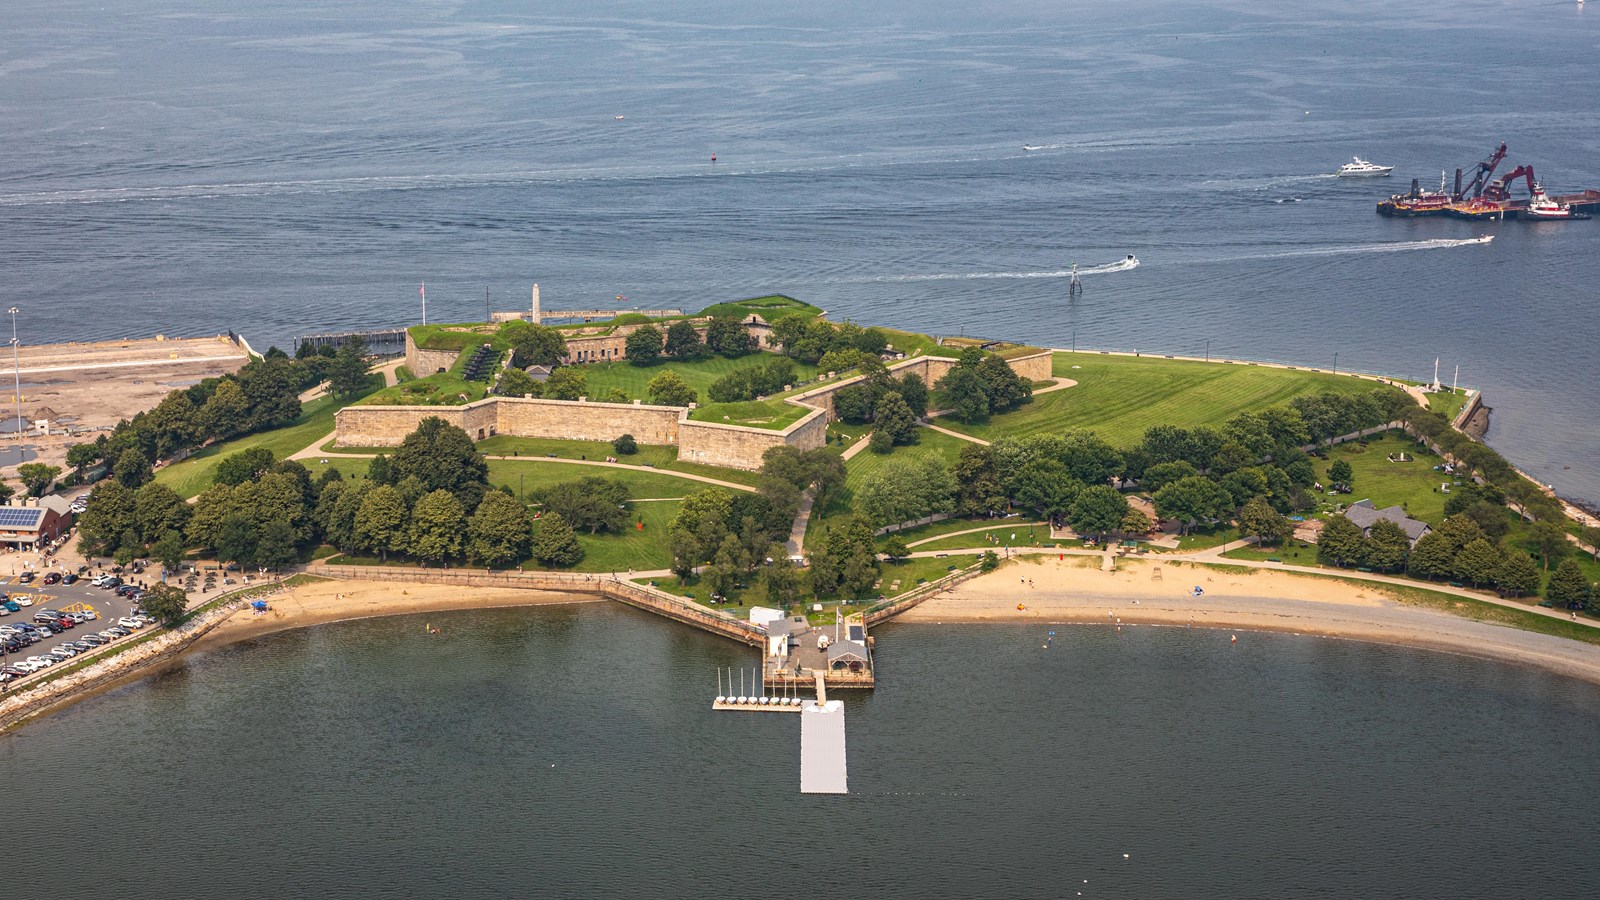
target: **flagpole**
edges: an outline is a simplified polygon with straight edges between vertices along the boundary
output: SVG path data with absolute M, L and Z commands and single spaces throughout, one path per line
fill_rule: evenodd
M 422 325 L 427 325 L 427 311 L 426 304 L 425 283 L 422 283 L 420 288 L 422 309 Z

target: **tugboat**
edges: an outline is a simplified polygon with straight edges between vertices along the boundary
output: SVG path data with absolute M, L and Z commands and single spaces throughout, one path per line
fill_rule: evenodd
M 1340 167 L 1336 174 L 1340 177 L 1368 177 L 1389 176 L 1395 166 L 1382 166 L 1364 160 L 1358 157 L 1352 157 L 1353 161 Z
M 1556 202 L 1547 195 L 1540 184 L 1534 183 L 1532 195 L 1527 208 L 1521 211 L 1521 216 L 1532 220 L 1549 221 L 1565 221 L 1590 219 L 1589 215 L 1573 211 L 1570 205 Z
M 1413 179 L 1411 190 L 1407 193 L 1394 195 L 1387 199 L 1378 203 L 1377 212 L 1381 215 L 1395 217 L 1415 217 L 1445 215 L 1454 198 L 1446 189 L 1445 173 L 1441 173 L 1441 183 L 1438 191 L 1422 191 L 1417 180 Z

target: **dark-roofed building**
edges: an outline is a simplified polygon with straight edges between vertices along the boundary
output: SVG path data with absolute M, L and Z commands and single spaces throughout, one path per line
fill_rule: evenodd
M 870 661 L 867 648 L 863 645 L 850 640 L 842 640 L 831 643 L 827 648 L 827 660 L 830 669 L 847 669 L 858 672 L 865 670 Z
M 36 549 L 56 539 L 70 525 L 70 515 L 53 502 L 42 505 L 0 506 L 0 543 L 17 550 Z
M 1365 499 L 1351 505 L 1344 513 L 1345 517 L 1360 527 L 1364 536 L 1368 535 L 1373 525 L 1380 520 L 1387 520 L 1399 526 L 1406 534 L 1412 546 L 1433 529 L 1426 523 L 1409 517 L 1401 506 L 1396 505 L 1380 509 L 1376 508 L 1371 499 Z

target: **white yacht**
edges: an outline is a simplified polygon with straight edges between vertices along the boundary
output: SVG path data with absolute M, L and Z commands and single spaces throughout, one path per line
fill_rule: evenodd
M 1353 161 L 1340 167 L 1337 173 L 1338 177 L 1363 177 L 1388 176 L 1393 170 L 1394 166 L 1382 166 L 1364 160 L 1358 157 L 1353 157 Z

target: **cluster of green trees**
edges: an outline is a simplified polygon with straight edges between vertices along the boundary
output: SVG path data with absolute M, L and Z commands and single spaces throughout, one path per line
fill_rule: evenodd
M 521 368 L 508 368 L 501 372 L 494 391 L 499 395 L 514 397 L 529 397 L 573 401 L 589 396 L 586 377 L 581 367 L 570 366 L 556 368 L 543 383 L 536 381 Z M 629 399 L 624 391 L 614 387 L 598 396 L 589 397 L 597 401 L 626 403 Z
M 738 369 L 714 381 L 707 389 L 709 398 L 715 402 L 734 402 L 751 400 L 758 397 L 777 393 L 795 383 L 797 375 L 793 360 L 783 356 L 776 356 L 760 364 Z
M 735 315 L 713 316 L 707 324 L 703 342 L 696 326 L 691 321 L 681 320 L 673 323 L 664 331 L 654 324 L 645 324 L 634 329 L 625 340 L 626 357 L 632 364 L 643 366 L 652 364 L 665 356 L 680 359 L 696 359 L 713 353 L 730 358 L 746 355 L 756 349 L 756 342 L 741 319 Z
M 555 366 L 567 355 L 567 347 L 564 334 L 558 329 L 523 321 L 514 321 L 503 326 L 499 334 L 508 341 L 513 351 L 512 366 L 519 368 L 525 368 L 532 365 Z
M 78 518 L 81 551 L 87 556 L 110 555 L 123 565 L 137 556 L 155 558 L 174 569 L 183 555 L 185 546 L 183 535 L 189 523 L 192 511 L 189 505 L 170 488 L 150 481 L 134 490 L 114 478 L 100 484 L 92 491 L 87 509 Z
M 985 421 L 992 415 L 1011 410 L 1028 401 L 1032 393 L 1032 384 L 1014 372 L 1003 358 L 974 347 L 963 350 L 956 366 L 934 384 L 936 402 L 958 421 L 973 423 Z
M 1495 499 L 1502 494 L 1491 485 L 1463 485 L 1453 494 L 1441 526 L 1423 535 L 1413 547 L 1400 526 L 1382 519 L 1373 525 L 1365 536 L 1357 525 L 1340 515 L 1329 520 L 1318 539 L 1318 557 L 1323 563 L 1348 567 L 1358 566 L 1385 572 L 1400 572 L 1430 580 L 1458 580 L 1479 587 L 1493 587 L 1504 596 L 1517 597 L 1538 594 L 1543 573 L 1556 563 L 1556 572 L 1545 586 L 1547 599 L 1574 609 L 1586 608 L 1589 587 L 1576 561 L 1570 558 L 1573 548 L 1564 529 L 1552 522 L 1535 521 L 1525 531 L 1541 562 L 1510 540 L 1511 513 Z
M 702 490 L 685 497 L 667 532 L 673 559 L 673 571 L 681 578 L 688 578 L 700 567 L 702 580 L 713 593 L 725 595 L 737 585 L 749 583 L 758 570 L 775 602 L 792 602 L 801 591 L 800 573 L 788 560 L 783 544 L 790 531 L 803 491 L 811 489 L 820 504 L 844 482 L 845 472 L 841 458 L 825 450 L 803 451 L 784 446 L 767 450 L 756 492 L 730 492 L 716 487 Z
M 67 464 L 78 474 L 102 461 L 113 467 L 113 474 L 128 487 L 136 488 L 145 481 L 154 462 L 207 443 L 292 423 L 302 412 L 298 394 L 339 372 L 342 361 L 352 353 L 344 348 L 331 357 L 308 351 L 304 358 L 292 359 L 274 347 L 262 358 L 254 359 L 234 374 L 205 379 L 194 386 L 169 393 L 156 407 L 119 423 L 109 435 L 101 434 L 94 442 L 77 444 L 68 449 Z M 366 359 L 355 357 L 362 373 L 353 390 L 342 375 L 338 389 L 359 392 L 366 383 Z
M 917 421 L 928 413 L 929 391 L 922 377 L 911 372 L 898 379 L 892 378 L 883 362 L 875 356 L 863 359 L 860 365 L 861 381 L 837 390 L 833 396 L 834 410 L 841 420 L 851 424 L 873 423 L 871 446 L 876 452 L 887 452 L 895 445 L 915 443 L 917 439 Z
M 854 351 L 863 356 L 878 357 L 889 344 L 888 333 L 874 327 L 866 327 L 850 322 L 836 324 L 820 318 L 809 319 L 798 314 L 778 319 L 772 323 L 771 341 L 781 347 L 784 353 L 804 362 L 819 364 L 830 351 Z M 824 366 L 825 370 L 842 371 L 849 366 L 834 367 Z M 838 360 L 850 357 L 835 357 L 836 365 Z
M 697 402 L 697 392 L 677 373 L 669 369 L 657 373 L 647 384 L 648 401 L 655 405 L 686 407 Z

